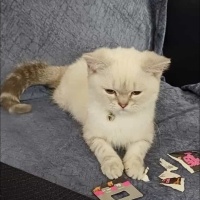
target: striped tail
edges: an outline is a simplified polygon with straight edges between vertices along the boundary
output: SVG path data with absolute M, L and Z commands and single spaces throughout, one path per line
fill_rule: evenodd
M 1 87 L 0 103 L 2 107 L 6 109 L 10 113 L 18 113 L 18 114 L 30 112 L 32 108 L 32 106 L 28 104 L 20 103 L 20 97 L 23 92 L 29 87 L 33 85 L 46 85 L 52 88 L 56 88 L 58 85 L 64 73 L 67 68 L 65 67 L 52 66 L 48 66 L 46 63 L 40 62 L 30 62 L 28 63 L 24 63 L 18 66 L 12 73 L 8 75 L 5 81 Z

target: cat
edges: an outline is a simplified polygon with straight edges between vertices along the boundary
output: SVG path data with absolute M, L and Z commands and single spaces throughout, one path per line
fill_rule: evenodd
M 161 75 L 169 67 L 170 59 L 163 56 L 159 55 L 152 51 L 139 51 L 134 48 L 126 48 L 118 47 L 116 48 L 100 48 L 88 53 L 83 54 L 82 56 L 69 66 L 49 66 L 45 63 L 39 62 L 32 62 L 22 64 L 15 69 L 13 73 L 9 74 L 2 86 L 0 99 L 1 105 L 11 113 L 25 113 L 31 111 L 31 105 L 20 103 L 20 95 L 31 85 L 43 84 L 55 89 L 52 97 L 55 103 L 65 111 L 70 112 L 75 119 L 83 126 L 83 138 L 95 155 L 100 164 L 102 172 L 110 179 L 115 179 L 121 176 L 124 170 L 127 175 L 131 178 L 141 180 L 144 174 L 144 159 L 153 142 L 154 136 L 154 123 L 155 107 L 159 92 Z M 120 147 L 126 148 L 126 152 L 122 160 L 114 149 Z

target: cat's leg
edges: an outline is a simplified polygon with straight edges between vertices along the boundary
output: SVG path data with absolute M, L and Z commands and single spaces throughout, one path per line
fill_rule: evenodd
M 143 132 L 137 133 L 142 137 L 140 140 L 131 142 L 131 143 L 127 145 L 126 153 L 123 159 L 124 166 L 126 174 L 131 178 L 141 180 L 143 177 L 145 169 L 144 168 L 144 159 L 147 153 L 153 142 L 154 134 L 155 130 L 154 129 L 154 123 L 150 123 L 148 126 L 146 123 L 145 129 L 141 130 Z
M 94 137 L 96 138 L 89 138 L 91 139 L 85 138 L 85 139 L 90 148 L 94 153 L 98 160 L 101 166 L 101 169 L 104 175 L 105 175 L 110 179 L 115 179 L 121 176 L 123 172 L 124 168 L 123 164 L 121 159 L 112 147 L 111 144 L 110 144 L 103 139 L 102 138 L 98 138 Z
M 131 145 L 128 145 L 126 154 L 125 155 L 123 160 L 126 174 L 130 177 L 134 179 L 138 179 L 139 180 L 143 178 L 144 170 L 144 159 L 147 152 L 151 146 L 151 142 L 150 141 L 142 140 L 129 144 Z

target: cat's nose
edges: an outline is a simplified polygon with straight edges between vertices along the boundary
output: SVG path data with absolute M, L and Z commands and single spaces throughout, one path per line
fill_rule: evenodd
M 122 103 L 118 102 L 118 105 L 119 103 L 120 107 L 124 108 L 129 104 L 127 103 Z

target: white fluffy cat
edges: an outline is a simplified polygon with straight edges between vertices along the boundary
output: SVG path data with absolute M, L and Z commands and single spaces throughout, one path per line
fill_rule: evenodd
M 30 106 L 19 103 L 19 94 L 30 85 L 39 84 L 46 84 L 55 88 L 53 95 L 53 99 L 62 109 L 71 113 L 75 119 L 83 125 L 83 136 L 86 142 L 97 158 L 101 166 L 102 172 L 110 179 L 119 178 L 125 169 L 127 175 L 135 179 L 142 179 L 144 171 L 144 159 L 147 152 L 151 146 L 154 136 L 154 123 L 155 107 L 159 92 L 160 80 L 163 71 L 167 69 L 170 63 L 170 59 L 149 51 L 140 52 L 133 48 L 118 48 L 113 48 L 115 49 L 103 48 L 98 49 L 93 52 L 84 54 L 81 58 L 66 68 L 60 67 L 50 67 L 41 63 L 34 63 L 26 64 L 21 66 L 7 78 L 2 88 L 1 101 L 2 106 L 12 112 L 16 112 L 21 113 L 30 111 Z M 127 151 L 122 161 L 113 148 L 124 147 Z M 10 82 L 17 78 L 22 84 L 12 90 Z M 35 79 L 31 75 L 34 71 Z

